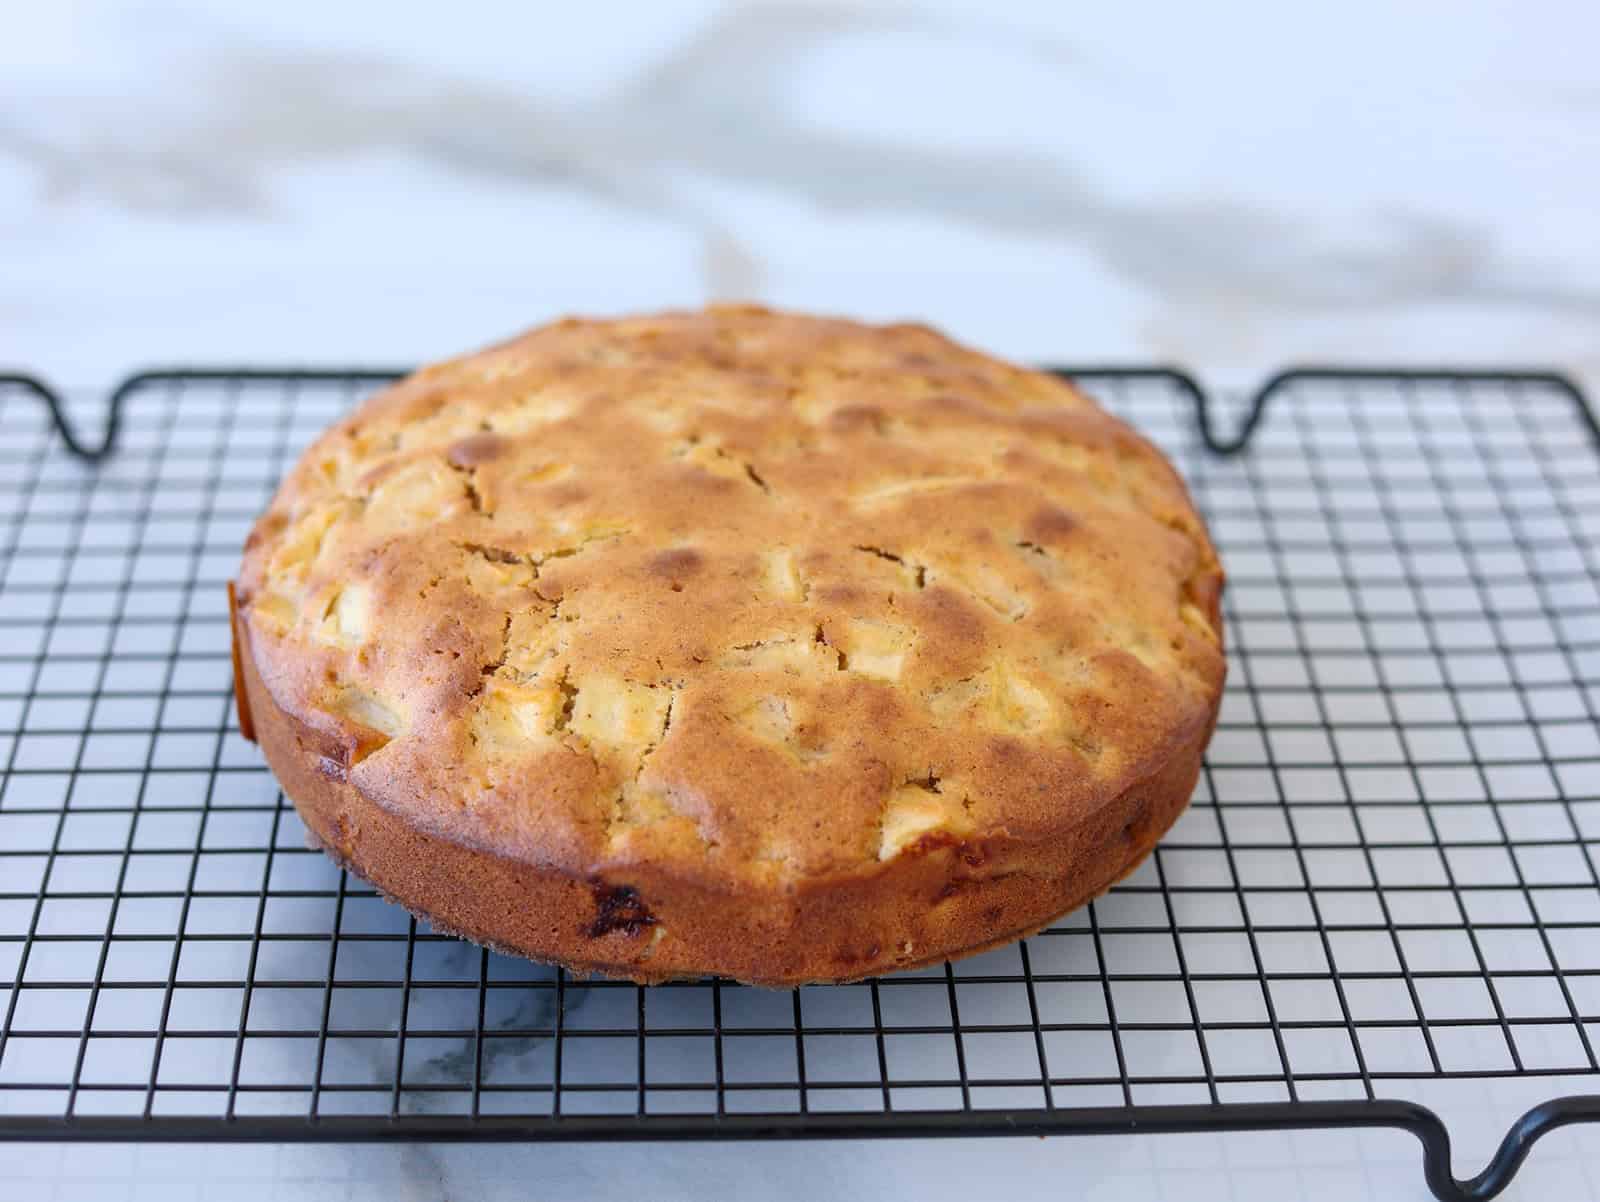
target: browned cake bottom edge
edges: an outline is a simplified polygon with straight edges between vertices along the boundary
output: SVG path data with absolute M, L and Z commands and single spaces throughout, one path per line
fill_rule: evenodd
M 712 975 L 770 987 L 855 980 L 980 953 L 1036 931 L 1101 894 L 1138 867 L 1189 803 L 1213 720 L 1180 744 L 1160 768 L 1096 810 L 1080 827 L 1039 845 L 1008 839 L 932 845 L 904 853 L 859 876 L 798 884 L 781 892 L 727 891 L 644 868 L 626 880 L 587 878 L 486 853 L 413 826 L 351 785 L 321 774 L 294 718 L 276 704 L 260 678 L 245 640 L 236 664 L 252 734 L 310 833 L 336 861 L 437 929 L 488 947 L 576 971 L 645 983 Z

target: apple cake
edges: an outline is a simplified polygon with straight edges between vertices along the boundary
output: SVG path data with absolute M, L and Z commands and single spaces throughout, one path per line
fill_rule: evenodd
M 1217 713 L 1224 674 L 1218 557 L 1180 479 L 1156 449 L 1061 378 L 999 362 L 918 325 L 874 326 L 739 306 L 620 320 L 564 320 L 478 353 L 426 368 L 369 399 L 306 450 L 249 536 L 231 597 L 238 713 L 314 838 L 341 864 L 443 931 L 571 969 L 645 981 L 706 974 L 771 985 L 855 979 L 975 952 L 1035 931 L 1130 873 L 1187 805 Z

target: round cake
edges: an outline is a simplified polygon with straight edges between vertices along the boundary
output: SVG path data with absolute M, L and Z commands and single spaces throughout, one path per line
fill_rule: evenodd
M 248 538 L 232 603 L 239 714 L 312 834 L 341 864 L 437 927 L 505 951 L 638 982 L 707 974 L 772 985 L 854 979 L 975 952 L 1036 930 L 1131 872 L 1187 804 L 1216 718 L 1224 674 L 1218 558 L 1177 474 L 1152 446 L 1061 379 L 987 358 L 919 325 L 870 326 L 740 307 L 545 326 L 494 348 L 425 369 L 368 400 L 307 449 Z

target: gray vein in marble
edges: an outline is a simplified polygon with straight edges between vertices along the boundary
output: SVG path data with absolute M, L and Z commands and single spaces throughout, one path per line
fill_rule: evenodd
M 475 1071 L 481 1070 L 481 1079 L 490 1080 L 497 1065 L 527 1054 L 553 1040 L 550 1035 L 527 1035 L 519 1037 L 501 1036 L 486 1041 L 479 1058 L 476 1038 L 463 1036 L 460 1047 L 426 1057 L 416 1071 L 407 1073 L 406 1082 L 472 1082 Z M 482 1033 L 488 1037 L 501 1030 L 554 1029 L 556 993 L 550 988 L 530 989 L 520 999 L 512 1011 L 484 1028 Z M 412 1109 L 424 1112 L 448 1109 L 446 1094 L 420 1093 L 412 1098 Z M 568 988 L 565 992 L 563 1014 L 575 1013 L 581 1006 L 587 990 Z M 462 1025 L 476 1026 L 476 1013 L 464 1018 Z

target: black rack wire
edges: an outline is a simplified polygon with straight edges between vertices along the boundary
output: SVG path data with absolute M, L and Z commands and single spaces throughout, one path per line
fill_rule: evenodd
M 651 987 L 583 980 L 435 935 L 305 846 L 301 824 L 233 718 L 225 593 L 246 529 L 301 445 L 391 371 L 165 370 L 131 376 L 110 397 L 101 441 L 84 440 L 60 395 L 30 376 L 0 376 L 0 976 L 0 1138 L 218 1140 L 534 1139 L 877 1136 L 1396 1127 L 1419 1137 L 1427 1182 L 1440 1199 L 1490 1198 L 1508 1183 L 1535 1140 L 1562 1124 L 1600 1119 L 1600 718 L 1600 429 L 1575 386 L 1553 373 L 1296 369 L 1269 379 L 1227 434 L 1198 382 L 1173 368 L 1062 368 L 1159 442 L 1181 465 L 1223 551 L 1231 672 L 1221 720 L 1194 804 L 1141 870 L 1109 895 L 1030 940 L 968 961 L 865 983 L 775 993 L 708 981 Z M 1442 1081 L 1457 1091 L 1540 1091 L 1475 1178 L 1456 1180 L 1445 1125 L 1421 1100 Z

